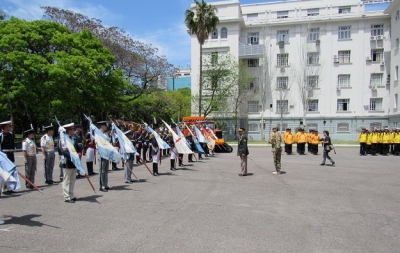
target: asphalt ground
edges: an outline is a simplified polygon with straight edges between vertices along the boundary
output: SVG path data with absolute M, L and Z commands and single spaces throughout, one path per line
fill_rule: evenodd
M 390 156 L 360 157 L 356 148 L 338 147 L 332 156 L 337 162 L 336 166 L 319 166 L 323 155 L 282 155 L 282 175 L 273 175 L 274 168 L 270 147 L 250 147 L 248 166 L 249 177 L 239 177 L 240 160 L 235 153 L 217 154 L 174 172 L 169 170 L 169 159 L 163 159 L 160 168 L 161 176 L 153 178 L 143 165 L 134 167 L 134 172 L 142 181 L 131 184 L 124 184 L 123 171 L 111 171 L 109 177 L 111 190 L 106 193 L 97 191 L 95 195 L 86 179 L 78 179 L 75 186 L 75 194 L 79 199 L 75 204 L 63 203 L 61 184 L 49 186 L 44 184 L 42 155 L 37 156 L 39 161 L 36 182 L 45 194 L 23 188 L 10 196 L 4 196 L 0 201 L 0 219 L 6 223 L 0 226 L 0 252 L 399 252 L 400 245 L 399 202 L 399 157 Z M 23 172 L 22 153 L 16 153 L 18 170 Z M 91 179 L 98 190 L 99 177 L 92 175 Z M 58 179 L 59 169 L 57 165 L 54 175 Z M 98 163 L 94 169 L 98 173 Z

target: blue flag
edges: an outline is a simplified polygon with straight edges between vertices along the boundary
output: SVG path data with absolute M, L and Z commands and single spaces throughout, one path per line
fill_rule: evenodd
M 200 143 L 207 143 L 207 141 L 203 135 L 197 127 L 196 125 L 193 125 L 196 133 L 197 138 Z
M 145 123 L 144 123 L 146 127 L 146 130 L 150 132 L 152 135 L 153 133 L 154 139 L 155 137 L 159 148 L 164 149 L 168 149 L 171 147 L 163 140 L 162 140 L 160 136 L 149 126 Z
M 69 152 L 70 156 L 72 162 L 75 166 L 83 175 L 87 174 L 85 169 L 83 167 L 82 163 L 76 150 L 74 145 L 74 141 L 62 130 L 59 131 L 60 136 L 60 140 L 64 140 L 65 141 L 64 145 L 65 145 Z M 62 126 L 61 129 L 63 129 Z
M 20 188 L 20 184 L 18 172 L 16 168 L 15 164 L 10 161 L 5 153 L 1 152 L 0 153 L 0 177 L 2 177 L 7 184 L 10 189 L 12 190 L 16 190 Z
M 113 134 L 114 132 L 117 136 L 120 144 L 121 153 L 122 152 L 125 158 L 126 159 L 127 159 L 131 156 L 128 154 L 132 154 L 139 155 L 133 144 L 119 128 L 113 123 L 112 124 Z
M 95 141 L 97 145 L 97 149 L 101 157 L 102 158 L 111 161 L 115 163 L 119 163 L 121 160 L 121 156 L 117 151 L 106 138 L 104 134 L 92 123 L 90 125 L 91 130 L 93 130 L 95 135 Z

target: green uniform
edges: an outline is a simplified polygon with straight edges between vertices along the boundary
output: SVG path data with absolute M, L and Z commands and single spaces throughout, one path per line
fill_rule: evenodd
M 276 132 L 272 134 L 271 139 L 272 149 L 274 162 L 275 168 L 277 172 L 280 172 L 281 168 L 281 160 L 282 146 L 281 148 L 282 141 L 282 137 L 280 133 L 278 132 Z

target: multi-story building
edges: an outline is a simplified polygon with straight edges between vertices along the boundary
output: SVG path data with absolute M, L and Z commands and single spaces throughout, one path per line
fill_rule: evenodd
M 237 1 L 214 2 L 220 22 L 203 46 L 203 55 L 230 53 L 244 63 L 254 78 L 250 83 L 244 110 L 240 113 L 243 119 L 241 123 L 248 131 L 249 137 L 253 139 L 268 138 L 270 127 L 279 124 L 283 128 L 290 127 L 294 129 L 300 126 L 320 131 L 329 130 L 336 139 L 355 139 L 361 127 L 373 128 L 396 127 L 397 93 L 392 93 L 399 87 L 394 74 L 391 79 L 389 73 L 396 73 L 396 67 L 391 65 L 391 58 L 399 51 L 395 47 L 396 39 L 390 34 L 391 22 L 393 27 L 398 21 L 390 17 L 397 7 L 393 3 L 390 11 L 384 12 L 392 1 L 386 0 L 363 1 L 355 0 L 295 0 L 242 5 Z M 192 34 L 192 95 L 198 94 L 199 58 L 199 46 L 196 36 Z M 212 116 L 228 123 L 225 132 L 228 136 L 234 133 L 234 129 L 229 112 L 215 112 Z
M 178 67 L 175 72 L 173 76 L 169 77 L 167 77 L 167 90 L 177 90 L 183 88 L 191 88 L 191 70 L 189 66 L 187 67 L 189 68 L 184 68 Z

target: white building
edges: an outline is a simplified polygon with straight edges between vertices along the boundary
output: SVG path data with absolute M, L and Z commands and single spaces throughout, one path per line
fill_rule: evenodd
M 391 1 L 387 0 L 364 1 L 352 0 L 296 0 L 242 5 L 237 1 L 212 2 L 216 7 L 220 23 L 203 46 L 203 55 L 215 53 L 221 54 L 229 52 L 239 60 L 244 61 L 255 78 L 249 86 L 249 95 L 246 103 L 247 107 L 242 124 L 248 131 L 250 138 L 257 139 L 267 136 L 272 125 L 281 124 L 281 128 L 290 127 L 294 129 L 303 123 L 308 129 L 327 130 L 334 134 L 333 139 L 356 139 L 357 131 L 362 127 L 373 128 L 396 127 L 400 117 L 397 111 L 399 90 L 398 83 L 398 57 L 399 29 L 390 31 L 391 27 L 399 27 L 400 22 L 396 17 L 399 7 L 399 1 L 397 0 L 384 12 Z M 191 39 L 192 51 L 192 95 L 198 93 L 199 59 L 199 46 L 196 36 L 192 35 Z M 313 88 L 307 98 L 308 103 L 304 107 L 301 101 L 299 79 Z M 235 133 L 231 121 L 225 130 L 227 135 Z M 397 63 L 391 65 L 391 58 L 397 58 Z M 225 115 L 226 122 L 231 117 Z M 265 78 L 266 71 L 270 76 Z M 192 113 L 198 113 L 193 108 Z M 216 113 L 216 117 L 223 115 Z

